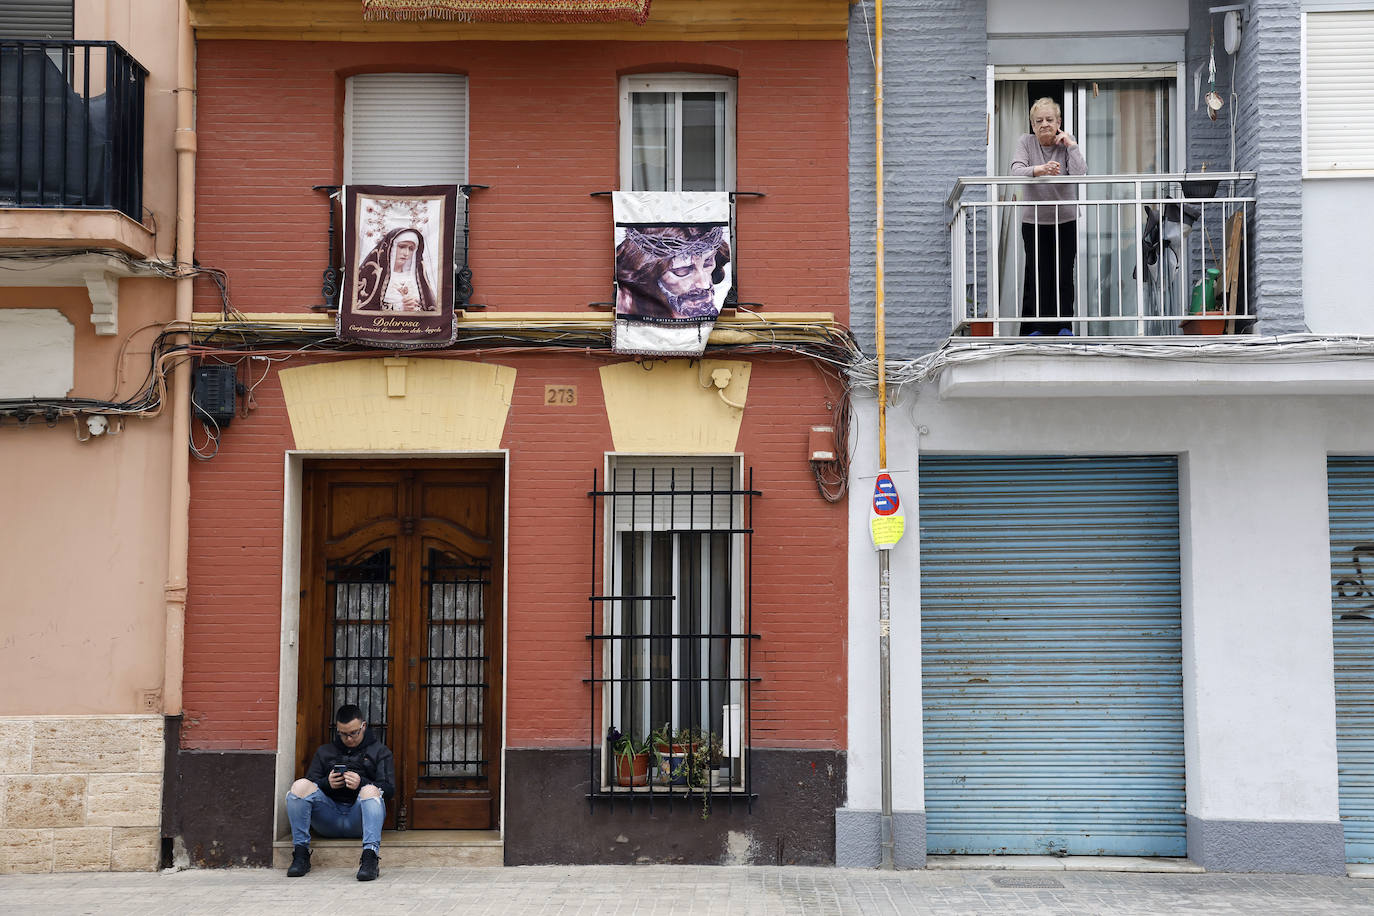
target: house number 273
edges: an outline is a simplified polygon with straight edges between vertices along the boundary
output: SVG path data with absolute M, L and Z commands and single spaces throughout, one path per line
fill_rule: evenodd
M 544 402 L 546 406 L 575 406 L 577 402 L 577 386 L 568 386 L 546 385 Z

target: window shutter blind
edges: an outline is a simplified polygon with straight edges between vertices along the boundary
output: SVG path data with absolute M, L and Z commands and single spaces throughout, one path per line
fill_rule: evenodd
M 414 185 L 467 183 L 467 80 L 462 75 L 391 73 L 353 76 L 348 81 L 346 117 L 345 181 L 350 184 Z
M 710 530 L 742 527 L 742 498 L 725 491 L 743 489 L 739 458 L 730 456 L 616 456 L 612 463 L 609 489 L 618 494 L 610 498 L 616 530 Z
M 73 39 L 73 0 L 3 0 L 0 4 L 0 39 Z
M 1336 172 L 1348 170 L 1374 170 L 1374 11 L 1312 12 L 1306 16 L 1306 167 L 1309 172 Z

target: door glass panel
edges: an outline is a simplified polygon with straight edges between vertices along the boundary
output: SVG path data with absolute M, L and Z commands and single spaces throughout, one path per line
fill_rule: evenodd
M 459 557 L 431 547 L 428 551 L 423 584 L 427 608 L 427 654 L 425 658 L 425 759 L 421 763 L 424 776 L 474 779 L 485 778 L 487 765 L 484 731 L 489 659 L 484 641 L 485 613 L 483 596 L 489 581 L 489 567 L 467 563 Z
M 369 726 L 384 744 L 387 739 L 388 711 L 387 704 L 392 659 L 390 625 L 394 573 L 391 550 L 383 549 L 357 560 L 331 562 L 328 567 L 327 591 L 329 603 L 328 647 L 325 659 L 326 687 L 329 693 L 324 707 L 331 711 L 350 703 L 360 707 Z
M 1062 102 L 1065 127 L 1082 144 L 1089 176 L 1153 174 L 1171 171 L 1173 82 L 1167 79 L 1083 80 L 1061 82 L 998 80 L 995 93 L 995 168 L 1005 175 L 1019 136 L 1027 132 L 1029 105 L 1043 95 Z M 1115 204 L 1079 207 L 1076 316 L 1095 318 L 1120 316 L 1126 320 L 1097 323 L 1084 330 L 1095 335 L 1177 334 L 1177 323 L 1135 321 L 1137 317 L 1180 313 L 1179 303 L 1170 300 L 1180 286 L 1147 264 L 1141 298 L 1136 284 L 1136 245 L 1138 213 L 1134 204 L 1135 184 L 1085 184 L 1080 197 L 1084 200 L 1123 201 Z M 1004 318 L 1019 315 L 1024 268 L 1016 207 L 999 209 L 995 225 L 986 228 L 995 232 L 996 260 L 1001 296 L 997 314 Z M 1160 197 L 1169 191 L 1163 183 L 1145 182 L 1139 188 L 1144 197 Z M 1001 195 L 1008 200 L 1020 195 L 1013 187 Z
M 1077 84 L 1078 130 L 1090 175 L 1135 175 L 1169 172 L 1171 83 L 1164 80 L 1119 80 Z M 1128 203 L 1084 207 L 1080 228 L 1080 315 L 1137 317 L 1178 314 L 1177 303 L 1166 301 L 1170 284 L 1159 285 L 1157 272 L 1146 271 L 1142 300 L 1136 286 L 1138 213 L 1133 201 L 1137 189 L 1133 183 L 1086 185 L 1085 200 L 1132 200 Z M 1177 326 L 1158 322 L 1106 322 L 1094 333 L 1126 335 L 1177 333 Z M 1138 187 L 1143 197 L 1154 198 L 1168 194 L 1167 184 L 1146 182 Z

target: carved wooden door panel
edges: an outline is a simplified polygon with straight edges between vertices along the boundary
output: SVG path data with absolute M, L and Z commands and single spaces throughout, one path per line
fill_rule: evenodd
M 502 478 L 499 463 L 486 460 L 460 463 L 321 462 L 307 467 L 303 501 L 303 548 L 298 739 L 301 772 L 315 747 L 333 737 L 333 713 L 341 703 L 356 703 L 395 757 L 398 795 L 388 807 L 388 827 L 396 829 L 489 829 L 497 826 L 500 752 Z

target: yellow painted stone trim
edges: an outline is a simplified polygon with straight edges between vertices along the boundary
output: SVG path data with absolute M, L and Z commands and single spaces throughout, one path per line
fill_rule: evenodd
M 392 358 L 349 360 L 281 370 L 281 382 L 296 445 L 298 449 L 378 451 L 405 450 L 494 450 L 500 447 L 517 373 L 514 368 L 487 363 L 439 358 Z
M 686 454 L 735 452 L 746 400 L 752 364 L 742 361 L 673 359 L 621 363 L 600 368 L 602 386 L 615 452 Z
M 840 342 L 846 333 L 830 312 L 772 312 L 765 314 L 735 312 L 719 316 L 707 342 L 716 345 Z M 573 332 L 604 334 L 609 348 L 613 317 L 611 312 L 503 312 L 459 314 L 458 325 L 461 345 L 464 333 L 487 334 L 501 332 L 517 335 L 531 343 Z M 193 336 L 202 341 L 213 340 L 217 332 L 250 331 L 265 339 L 277 334 L 285 336 L 300 332 L 332 335 L 335 325 L 334 316 L 327 314 L 291 313 L 248 313 L 241 319 L 227 319 L 219 313 L 201 312 L 193 316 Z
M 363 21 L 359 0 L 188 0 L 191 23 L 200 39 L 219 39 L 349 41 L 441 41 L 464 40 L 538 41 L 559 40 L 661 41 L 776 40 L 844 40 L 848 24 L 848 0 L 752 0 L 744 5 L 735 0 L 654 0 L 648 21 L 641 26 L 626 22 L 588 23 L 536 23 L 466 22 L 457 20 Z

